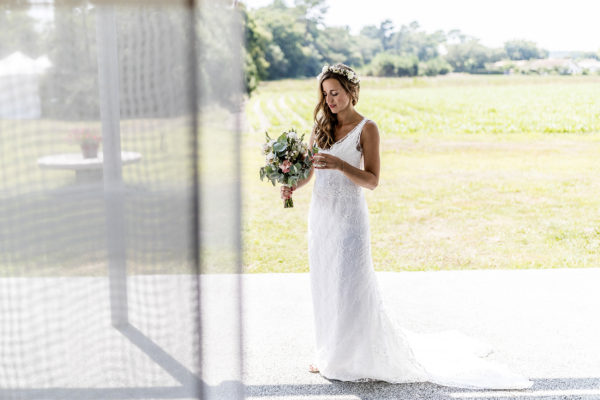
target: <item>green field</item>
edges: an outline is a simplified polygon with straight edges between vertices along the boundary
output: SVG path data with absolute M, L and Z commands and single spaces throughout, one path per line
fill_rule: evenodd
M 555 76 L 476 76 L 454 75 L 434 78 L 363 78 L 357 111 L 378 123 L 381 139 L 381 173 L 379 186 L 373 191 L 364 188 L 370 214 L 372 251 L 375 270 L 432 270 L 455 269 L 598 267 L 600 258 L 600 152 L 600 76 L 567 77 Z M 293 126 L 308 134 L 317 93 L 316 79 L 269 82 L 262 84 L 247 104 L 247 119 L 242 138 L 243 244 L 243 265 L 246 272 L 308 272 L 306 231 L 312 182 L 294 194 L 295 209 L 284 209 L 278 188 L 259 180 L 258 171 L 264 162 L 260 150 L 265 130 L 275 134 Z
M 600 259 L 600 124 L 600 76 L 565 77 L 458 75 L 432 78 L 363 79 L 358 111 L 377 122 L 381 136 L 381 184 L 373 191 L 364 188 L 370 212 L 373 258 L 376 270 L 424 270 L 441 269 L 597 267 Z M 43 155 L 78 151 L 78 145 L 68 142 L 68 132 L 81 123 L 46 120 L 0 121 L 0 220 L 0 276 L 56 275 L 105 275 L 107 270 L 103 192 L 79 191 L 73 171 L 39 169 L 36 160 Z M 129 273 L 190 273 L 193 248 L 189 243 L 192 178 L 190 120 L 185 118 L 125 120 L 121 122 L 122 149 L 141 152 L 143 160 L 122 170 L 127 189 L 125 220 L 127 231 Z M 264 162 L 261 152 L 265 129 L 274 135 L 293 126 L 308 135 L 317 92 L 315 79 L 265 82 L 247 102 L 241 137 L 243 270 L 247 272 L 308 272 L 307 219 L 313 181 L 294 193 L 294 209 L 285 209 L 277 187 L 259 179 L 259 169 Z M 207 273 L 235 272 L 236 259 L 237 216 L 231 211 L 237 207 L 234 122 L 230 115 L 218 108 L 202 114 L 199 136 L 202 227 L 202 270 Z

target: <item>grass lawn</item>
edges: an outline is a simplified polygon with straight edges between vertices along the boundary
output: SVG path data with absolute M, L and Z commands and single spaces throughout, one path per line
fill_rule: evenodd
M 364 188 L 370 214 L 372 253 L 376 270 L 431 270 L 454 269 L 596 267 L 600 259 L 600 180 L 597 176 L 600 164 L 600 77 L 478 76 L 455 75 L 432 78 L 363 79 L 357 111 L 377 122 L 381 137 L 381 173 L 379 186 L 373 191 Z M 316 95 L 316 80 L 309 79 L 265 82 L 247 104 L 247 122 L 242 139 L 242 166 L 244 270 L 248 272 L 308 272 L 306 231 L 312 182 L 294 194 L 294 209 L 283 209 L 278 188 L 258 178 L 258 169 L 265 163 L 260 153 L 265 128 L 274 134 L 293 126 L 308 134 Z
M 373 191 L 364 189 L 369 208 L 373 259 L 376 270 L 430 270 L 453 269 L 596 267 L 600 259 L 600 121 L 600 76 L 564 77 L 457 75 L 431 78 L 363 79 L 358 111 L 377 122 L 381 137 L 381 184 Z M 68 142 L 68 132 L 80 123 L 45 120 L 18 121 L 0 120 L 0 276 L 107 275 L 103 192 L 79 192 L 73 171 L 40 170 L 35 161 L 43 155 L 79 151 L 77 145 Z M 141 162 L 122 168 L 128 190 L 125 214 L 128 246 L 128 273 L 193 273 L 191 233 L 192 175 L 190 121 L 183 118 L 121 121 L 122 149 L 141 152 Z M 294 209 L 285 209 L 277 187 L 259 179 L 259 168 L 265 163 L 260 151 L 266 129 L 274 135 L 293 126 L 308 137 L 316 95 L 316 79 L 264 82 L 247 102 L 241 137 L 242 264 L 245 272 L 308 272 L 307 221 L 313 181 L 294 194 Z M 200 120 L 201 234 L 203 269 L 205 273 L 236 272 L 237 216 L 231 212 L 237 206 L 235 150 L 234 119 L 219 110 L 212 110 Z

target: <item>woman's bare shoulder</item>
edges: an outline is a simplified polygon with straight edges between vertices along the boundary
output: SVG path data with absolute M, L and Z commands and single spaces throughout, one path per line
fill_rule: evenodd
M 365 123 L 365 124 L 363 128 L 363 133 L 362 131 L 361 140 L 363 136 L 367 139 L 373 138 L 375 137 L 379 137 L 379 132 L 378 127 L 375 121 L 369 120 Z
M 378 127 L 375 121 L 368 119 L 365 124 L 363 129 L 371 131 L 378 131 Z

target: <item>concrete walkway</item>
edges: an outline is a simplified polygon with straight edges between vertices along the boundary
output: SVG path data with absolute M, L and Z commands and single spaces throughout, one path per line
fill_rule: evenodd
M 502 362 L 535 381 L 535 387 L 525 391 L 491 391 L 448 388 L 425 382 L 416 384 L 354 383 L 331 381 L 307 371 L 314 349 L 312 302 L 308 274 L 202 275 L 200 281 L 193 275 L 154 275 L 128 276 L 128 323 L 118 327 L 111 326 L 109 283 L 107 277 L 0 278 L 0 400 L 54 400 L 199 399 L 199 388 L 203 388 L 203 400 L 248 398 L 253 399 L 481 399 L 504 398 L 548 399 L 600 399 L 600 268 L 582 269 L 377 273 L 386 305 L 397 321 L 413 331 L 426 332 L 456 329 L 489 343 L 496 350 L 489 358 Z M 197 303 L 199 292 L 202 312 L 198 316 Z M 239 319 L 240 293 L 243 312 Z
M 377 273 L 386 303 L 396 319 L 412 330 L 422 332 L 457 329 L 491 344 L 495 351 L 489 358 L 502 362 L 535 381 L 534 388 L 524 391 L 494 391 L 457 389 L 430 384 L 347 383 L 325 379 L 319 375 L 307 372 L 314 348 L 311 295 L 308 274 L 260 274 L 243 276 L 244 383 L 247 399 L 467 399 L 516 398 L 539 399 L 559 399 L 600 398 L 600 268 L 585 269 L 508 270 Z M 205 290 L 221 291 L 224 281 L 232 277 L 214 275 L 204 278 Z

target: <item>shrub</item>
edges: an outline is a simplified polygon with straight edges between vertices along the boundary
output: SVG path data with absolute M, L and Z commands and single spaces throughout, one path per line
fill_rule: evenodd
M 440 57 L 436 57 L 425 62 L 419 63 L 419 75 L 433 76 L 440 75 L 444 75 L 452 71 L 452 67 L 447 61 Z
M 382 77 L 392 77 L 413 76 L 417 76 L 419 71 L 419 63 L 416 56 L 403 56 L 386 53 L 379 53 L 371 62 L 369 69 L 370 75 Z

